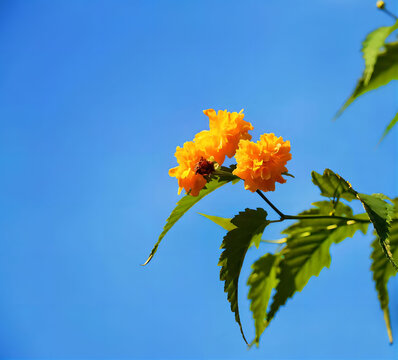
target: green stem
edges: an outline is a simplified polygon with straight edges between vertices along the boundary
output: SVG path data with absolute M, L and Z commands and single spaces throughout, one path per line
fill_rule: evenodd
M 225 176 L 232 177 L 237 179 L 241 179 L 240 178 L 233 174 L 232 173 L 232 172 L 227 171 L 219 169 L 216 170 L 211 174 L 217 176 L 217 175 L 222 176 L 220 175 Z
M 282 212 L 277 209 L 260 190 L 256 190 L 256 192 L 276 213 L 280 216 L 281 220 L 284 220 L 285 216 Z
M 282 219 L 276 220 L 270 220 L 269 223 L 276 223 L 284 221 L 284 219 L 280 218 Z
M 370 220 L 361 219 L 345 217 L 341 216 L 329 215 L 300 215 L 294 216 L 290 215 L 286 215 L 279 210 L 260 190 L 256 190 L 257 194 L 280 216 L 279 220 L 270 221 L 273 222 L 280 222 L 286 220 L 291 220 L 314 219 L 333 219 L 338 220 L 353 221 L 361 223 L 370 223 Z
M 398 20 L 398 17 L 394 14 L 384 7 L 385 8 L 381 9 L 383 11 L 388 15 L 393 18 L 393 19 Z
M 370 220 L 360 219 L 356 218 L 352 218 L 340 216 L 330 215 L 300 215 L 294 216 L 288 215 L 284 215 L 284 219 L 288 220 L 295 219 L 333 219 L 340 220 L 353 221 L 361 223 L 370 223 Z

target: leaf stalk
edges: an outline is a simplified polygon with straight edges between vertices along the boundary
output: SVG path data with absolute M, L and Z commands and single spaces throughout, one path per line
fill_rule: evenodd
M 381 10 L 387 14 L 389 16 L 396 20 L 398 20 L 398 18 L 395 14 L 391 12 L 386 8 L 385 7 L 381 9 L 379 10 Z
M 340 216 L 330 215 L 297 215 L 293 216 L 291 215 L 287 215 L 280 211 L 260 190 L 255 191 L 280 217 L 281 218 L 279 220 L 271 221 L 274 222 L 280 222 L 286 220 L 291 220 L 314 219 L 332 219 L 350 221 L 354 221 L 360 223 L 370 223 L 370 220 L 354 218 Z

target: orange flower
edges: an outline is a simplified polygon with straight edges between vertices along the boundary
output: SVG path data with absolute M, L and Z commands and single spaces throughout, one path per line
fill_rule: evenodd
M 191 141 L 184 143 L 183 148 L 177 147 L 176 149 L 175 156 L 179 165 L 169 170 L 169 175 L 177 178 L 179 187 L 178 194 L 180 194 L 183 187 L 187 193 L 191 190 L 190 194 L 193 196 L 197 196 L 202 188 L 206 185 L 206 180 L 201 174 L 196 174 L 197 170 L 197 165 L 204 157 L 206 160 L 206 153 L 195 143 Z
M 196 135 L 194 141 L 202 147 L 208 156 L 213 156 L 215 160 L 221 165 L 224 161 L 226 156 L 233 157 L 237 149 L 240 140 L 251 140 L 251 135 L 247 132 L 253 129 L 252 124 L 243 120 L 244 117 L 243 110 L 239 113 L 235 112 L 231 113 L 226 110 L 219 110 L 217 115 L 216 110 L 210 109 L 203 111 L 209 118 L 209 123 L 210 131 L 206 130 L 201 132 Z
M 240 139 L 252 139 L 248 132 L 254 128 L 250 123 L 243 120 L 244 114 L 234 112 L 230 114 L 227 110 L 216 113 L 213 109 L 203 111 L 209 118 L 210 130 L 206 130 L 202 131 L 196 135 L 193 142 L 186 142 L 182 148 L 178 147 L 175 154 L 179 166 L 169 170 L 169 175 L 177 178 L 179 186 L 178 195 L 183 188 L 193 196 L 197 196 L 206 183 L 206 179 L 202 176 L 211 174 L 214 169 L 214 161 L 222 165 L 226 156 L 231 157 L 236 153 Z
M 220 137 L 215 134 L 211 131 L 207 130 L 204 130 L 195 135 L 194 141 L 206 154 L 208 158 L 213 157 L 216 162 L 220 165 L 222 165 L 225 159 L 225 154 L 220 146 Z
M 256 143 L 246 140 L 240 141 L 238 150 L 236 152 L 237 166 L 233 173 L 245 181 L 245 189 L 253 192 L 257 190 L 270 191 L 275 191 L 275 182 L 284 183 L 287 181 L 280 175 L 288 170 L 285 167 L 287 161 L 291 159 L 290 148 L 290 141 L 283 141 L 282 137 L 277 137 L 272 133 L 261 135 L 260 140 Z

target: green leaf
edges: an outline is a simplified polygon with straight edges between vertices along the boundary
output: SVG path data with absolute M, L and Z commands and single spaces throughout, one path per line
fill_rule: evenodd
M 233 219 L 229 218 L 226 218 L 199 213 L 201 215 L 207 218 L 223 228 L 228 231 L 230 231 L 236 228 L 236 226 L 230 221 Z
M 302 290 L 312 276 L 318 276 L 322 268 L 330 266 L 331 260 L 329 249 L 333 243 L 338 243 L 348 237 L 352 237 L 358 229 L 365 233 L 367 231 L 368 223 L 364 223 L 331 218 L 329 219 L 301 219 L 294 224 L 282 232 L 287 235 L 287 241 L 286 246 L 282 251 L 283 259 L 280 264 L 281 271 L 279 277 L 279 281 L 267 318 L 267 326 L 273 318 L 280 307 L 285 304 L 287 300 L 297 292 Z M 336 216 L 354 217 L 350 207 L 341 203 L 335 204 L 326 201 L 314 203 L 315 207 L 299 215 L 328 215 L 334 209 Z
M 356 200 L 356 196 L 352 189 L 351 184 L 350 184 L 340 176 L 329 169 L 325 169 L 323 175 L 320 174 L 314 171 L 312 173 L 312 180 L 315 185 L 319 187 L 321 191 L 321 195 L 327 197 L 336 199 L 343 198 L 348 201 Z
M 398 121 L 398 111 L 397 113 L 389 124 L 386 128 L 379 142 L 381 142 L 384 138 L 390 131 L 395 125 Z
M 265 329 L 267 324 L 266 319 L 266 312 L 271 295 L 271 291 L 276 287 L 279 281 L 278 276 L 279 268 L 278 266 L 281 258 L 277 253 L 276 255 L 270 254 L 266 254 L 256 261 L 252 266 L 252 272 L 248 279 L 247 285 L 250 287 L 248 297 L 251 301 L 250 310 L 252 311 L 255 324 L 255 338 L 251 344 L 255 343 L 258 347 L 261 334 Z
M 398 41 L 393 43 L 385 44 L 385 50 L 378 55 L 371 78 L 367 84 L 365 82 L 365 78 L 363 77 L 359 80 L 354 91 L 335 116 L 335 118 L 339 117 L 349 105 L 353 103 L 357 98 L 366 93 L 387 84 L 393 80 L 398 80 Z
M 221 266 L 220 276 L 220 280 L 224 282 L 224 290 L 227 294 L 227 298 L 231 305 L 231 309 L 235 314 L 235 320 L 239 325 L 241 333 L 245 342 L 247 343 L 240 319 L 238 301 L 238 283 L 241 270 L 246 253 L 251 243 L 260 239 L 265 228 L 270 222 L 266 220 L 267 214 L 265 210 L 258 208 L 257 210 L 247 209 L 234 217 L 231 221 L 237 228 L 230 231 L 226 234 L 221 245 L 221 249 L 224 249 L 220 257 L 218 265 Z
M 376 63 L 378 55 L 380 54 L 380 48 L 384 45 L 385 41 L 390 34 L 398 28 L 398 20 L 394 25 L 385 27 L 381 27 L 368 34 L 366 38 L 363 43 L 362 51 L 365 62 L 365 68 L 363 76 L 364 80 L 364 84 L 367 85 L 373 73 L 374 67 Z
M 226 218 L 199 213 L 201 215 L 207 218 L 212 221 L 216 224 L 228 231 L 232 230 L 236 228 L 236 226 L 231 223 L 232 218 Z M 258 250 L 260 243 L 277 244 L 283 244 L 287 241 L 284 238 L 275 240 L 267 240 L 256 238 L 251 243 L 249 247 L 255 246 Z
M 381 308 L 383 311 L 390 343 L 393 342 L 392 332 L 390 320 L 389 307 L 389 299 L 387 285 L 390 278 L 391 277 L 397 274 L 389 260 L 384 253 L 379 245 L 379 240 L 377 237 L 371 245 L 373 249 L 371 256 L 372 262 L 371 269 L 375 283 Z M 390 234 L 390 251 L 393 257 L 398 258 L 398 221 L 396 218 L 392 223 Z M 398 206 L 397 198 L 395 201 L 396 207 Z
M 393 206 L 384 200 L 388 199 L 388 197 L 382 194 L 376 194 L 370 195 L 359 193 L 353 189 L 350 183 L 345 180 L 340 176 L 329 169 L 325 169 L 323 176 L 313 171 L 312 174 L 313 181 L 321 190 L 321 195 L 332 198 L 337 199 L 341 197 L 349 201 L 356 199 L 360 200 L 379 237 L 381 247 L 395 268 L 398 270 L 398 266 L 394 260 L 389 249 L 389 243 L 388 239 L 389 235 L 389 228 L 393 212 Z
M 200 192 L 198 196 L 192 196 L 188 194 L 183 197 L 178 203 L 168 218 L 162 232 L 159 237 L 150 254 L 143 266 L 147 265 L 151 260 L 156 252 L 160 243 L 166 234 L 172 227 L 187 211 L 204 197 L 215 190 L 229 182 L 236 183 L 240 179 L 231 173 L 232 169 L 221 167 L 224 174 L 213 177 L 208 181 L 206 185 Z
M 384 253 L 390 261 L 394 268 L 398 271 L 398 266 L 394 260 L 394 258 L 390 249 L 389 238 L 389 230 L 392 219 L 394 212 L 394 207 L 390 204 L 383 200 L 385 196 L 381 194 L 376 194 L 370 195 L 362 194 L 358 193 L 358 196 L 362 203 L 374 227 L 379 238 L 379 242 L 382 249 Z

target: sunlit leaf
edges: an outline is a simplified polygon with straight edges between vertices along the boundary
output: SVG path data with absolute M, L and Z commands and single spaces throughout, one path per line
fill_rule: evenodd
M 153 257 L 157 250 L 160 243 L 166 234 L 172 227 L 187 211 L 204 197 L 215 190 L 224 185 L 230 182 L 235 183 L 240 179 L 232 174 L 230 169 L 222 167 L 223 174 L 212 178 L 208 182 L 205 187 L 200 192 L 198 196 L 185 195 L 178 203 L 168 218 L 162 232 L 159 237 L 150 254 L 144 265 L 148 264 Z
M 224 281 L 224 290 L 227 294 L 228 300 L 231 305 L 231 309 L 235 314 L 235 319 L 239 326 L 244 340 L 247 344 L 240 319 L 238 301 L 238 283 L 241 270 L 246 253 L 251 243 L 256 241 L 256 239 L 260 239 L 265 228 L 270 222 L 266 220 L 267 214 L 265 210 L 258 208 L 257 210 L 247 209 L 234 217 L 231 221 L 236 227 L 225 235 L 221 247 L 223 250 L 218 265 L 221 266 L 220 276 L 220 280 Z
M 233 219 L 229 218 L 226 218 L 199 213 L 201 215 L 212 221 L 223 228 L 228 231 L 235 229 L 237 227 L 230 221 Z
M 372 262 L 371 269 L 375 283 L 381 308 L 383 311 L 387 329 L 388 336 L 391 344 L 393 341 L 389 310 L 389 299 L 387 286 L 389 278 L 397 274 L 397 273 L 387 257 L 386 257 L 379 244 L 379 240 L 377 237 L 372 244 L 372 252 L 371 256 Z M 397 214 L 395 214 L 395 219 L 392 223 L 390 231 L 390 250 L 393 257 L 398 259 L 398 225 Z M 396 200 L 396 206 L 398 205 L 398 201 Z
M 349 201 L 356 199 L 355 191 L 354 193 L 350 184 L 340 176 L 329 169 L 325 169 L 322 175 L 314 171 L 312 173 L 312 180 L 315 185 L 319 187 L 321 191 L 321 195 L 326 197 L 333 198 L 337 199 L 342 198 Z
M 397 113 L 386 128 L 380 140 L 380 143 L 384 138 L 390 131 L 395 125 L 398 121 L 398 111 Z
M 352 94 L 337 113 L 336 118 L 341 115 L 346 108 L 362 95 L 381 86 L 388 84 L 391 80 L 398 80 L 398 42 L 385 44 L 385 50 L 378 55 L 372 74 L 367 84 L 365 82 L 365 78 L 363 77 L 358 81 L 357 85 Z
M 394 31 L 398 28 L 398 20 L 394 25 L 385 27 L 381 27 L 368 34 L 366 38 L 363 43 L 362 51 L 365 62 L 365 68 L 363 76 L 364 80 L 364 84 L 367 85 L 373 73 L 374 68 L 377 58 L 381 51 L 380 50 L 388 36 Z
M 379 242 L 382 249 L 384 253 L 390 261 L 394 268 L 398 271 L 398 266 L 395 261 L 392 253 L 390 249 L 390 239 L 389 241 L 390 225 L 391 221 L 394 214 L 394 207 L 390 204 L 383 200 L 384 195 L 378 194 L 369 195 L 363 194 L 358 194 L 359 197 L 374 227 L 379 238 Z
M 229 218 L 226 218 L 199 213 L 201 215 L 205 217 L 221 227 L 228 231 L 232 230 L 236 228 L 236 226 L 232 224 L 231 220 L 233 219 Z M 260 243 L 275 244 L 283 244 L 287 241 L 284 238 L 275 240 L 268 240 L 256 238 L 254 238 L 249 247 L 256 246 L 254 247 L 259 248 Z
M 369 195 L 356 192 L 349 182 L 348 182 L 340 176 L 329 169 L 326 169 L 322 175 L 312 171 L 312 176 L 314 184 L 318 186 L 321 191 L 321 195 L 331 198 L 343 198 L 349 201 L 356 199 L 360 200 L 379 237 L 380 245 L 394 267 L 398 270 L 398 266 L 395 261 L 389 249 L 389 228 L 393 213 L 393 205 L 386 201 L 385 200 L 389 198 L 382 194 L 377 194 Z
M 252 312 L 255 324 L 255 338 L 252 343 L 254 343 L 258 346 L 261 335 L 265 329 L 267 324 L 266 317 L 266 312 L 271 296 L 271 292 L 277 285 L 279 281 L 278 276 L 279 268 L 278 266 L 281 259 L 281 255 L 266 254 L 256 261 L 252 266 L 252 272 L 248 279 L 247 283 L 250 288 L 248 295 L 249 300 L 251 300 L 250 309 Z
M 280 307 L 285 304 L 287 300 L 297 292 L 302 290 L 312 276 L 318 276 L 322 268 L 330 266 L 331 260 L 329 249 L 333 243 L 338 243 L 349 237 L 352 237 L 356 231 L 360 230 L 366 234 L 368 223 L 359 221 L 328 218 L 329 219 L 304 219 L 298 221 L 282 232 L 288 235 L 286 246 L 282 251 L 283 259 L 280 263 L 280 270 L 279 281 L 267 318 L 267 326 L 273 318 Z M 350 207 L 341 203 L 335 204 L 326 201 L 314 203 L 315 207 L 299 215 L 328 215 L 334 209 L 336 216 L 343 216 L 356 219 L 355 218 Z M 361 216 L 357 219 L 363 219 Z

